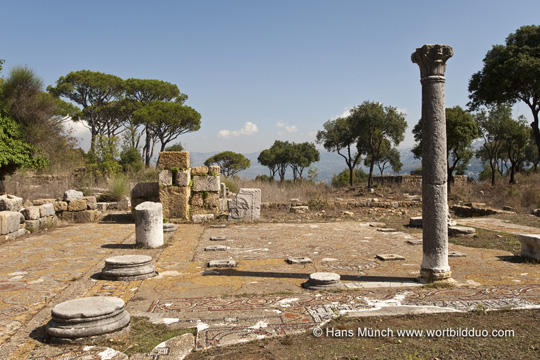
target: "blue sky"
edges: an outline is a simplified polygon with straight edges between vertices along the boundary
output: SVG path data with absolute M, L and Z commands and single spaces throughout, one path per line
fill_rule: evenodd
M 15 65 L 27 65 L 41 77 L 46 85 L 53 85 L 58 78 L 72 71 L 85 69 L 113 74 L 122 77 L 158 79 L 177 84 L 182 92 L 189 96 L 187 103 L 202 114 L 202 127 L 198 132 L 183 135 L 178 139 L 189 151 L 204 152 L 231 150 L 244 153 L 260 151 L 271 146 L 275 139 L 299 142 L 315 140 L 315 134 L 325 122 L 368 100 L 381 102 L 404 111 L 409 125 L 406 138 L 400 147 L 410 147 L 413 143 L 411 130 L 420 117 L 421 91 L 418 66 L 409 59 L 416 48 L 428 43 L 448 44 L 454 48 L 454 57 L 447 61 L 446 106 L 465 106 L 468 101 L 468 82 L 472 74 L 482 69 L 482 60 L 492 45 L 503 44 L 507 36 L 523 25 L 539 24 L 540 1 L 306 1 L 203 1 L 0 1 L 3 16 L 0 22 L 0 58 L 5 60 L 3 76 Z M 514 112 L 533 119 L 526 104 L 517 104 Z M 89 136 L 89 130 L 76 128 L 77 135 L 86 140 Z

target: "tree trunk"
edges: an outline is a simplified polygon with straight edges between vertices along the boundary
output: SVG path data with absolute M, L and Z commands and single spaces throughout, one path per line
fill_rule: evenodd
M 510 177 L 509 184 L 513 184 L 517 183 L 515 181 L 515 167 L 516 167 L 513 163 L 510 170 Z
M 372 156 L 372 160 L 370 162 L 370 168 L 368 180 L 368 188 L 372 188 L 373 182 L 373 177 L 374 161 Z
M 535 109 L 531 107 L 531 108 L 533 115 L 533 121 L 530 125 L 533 131 L 533 135 L 536 143 L 539 156 L 540 156 L 540 139 L 539 118 L 539 112 L 535 110 Z
M 495 163 L 494 165 L 492 161 L 490 161 L 491 173 L 491 185 L 494 186 L 495 184 Z
M 349 166 L 349 175 L 350 175 L 349 179 L 349 183 L 352 188 L 353 185 L 353 179 L 354 171 L 354 167 L 351 163 Z

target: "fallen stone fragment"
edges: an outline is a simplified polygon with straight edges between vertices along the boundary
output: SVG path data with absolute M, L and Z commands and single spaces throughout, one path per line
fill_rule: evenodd
M 370 228 L 371 227 L 380 228 L 385 228 L 386 226 L 386 224 L 382 222 L 371 222 L 373 223 L 369 223 Z
M 163 226 L 163 232 L 173 232 L 177 230 L 176 226 L 172 223 L 164 223 Z
M 214 219 L 214 214 L 199 214 L 197 215 L 193 215 L 192 217 L 192 221 L 195 223 L 199 223 L 209 221 Z
M 376 231 L 381 232 L 386 232 L 384 233 L 391 232 L 395 232 L 398 230 L 391 228 L 377 228 Z
M 229 248 L 227 246 L 219 245 L 213 245 L 205 247 L 204 251 L 225 251 Z
M 226 237 L 218 236 L 220 237 L 210 237 L 210 239 L 208 240 L 213 241 L 225 241 L 226 239 Z
M 377 254 L 376 257 L 377 258 L 384 261 L 405 260 L 405 259 L 403 256 L 395 254 Z
M 226 267 L 228 268 L 237 266 L 235 260 L 229 259 L 225 259 L 223 260 L 212 260 L 208 263 L 208 267 L 212 268 L 221 267 Z
M 423 241 L 421 240 L 408 240 L 407 243 L 411 245 L 422 245 L 423 243 Z
M 448 257 L 466 257 L 467 255 L 463 253 L 456 251 L 451 251 L 448 253 Z
M 310 258 L 306 257 L 291 257 L 286 259 L 286 262 L 290 264 L 302 264 L 313 263 L 313 262 Z
M 474 235 L 476 231 L 475 229 L 471 227 L 459 226 L 450 226 L 448 229 L 448 235 L 451 236 L 465 236 L 470 237 L 474 236 Z
M 220 225 L 212 225 L 209 227 L 214 228 L 226 228 L 227 226 L 223 224 L 218 224 Z

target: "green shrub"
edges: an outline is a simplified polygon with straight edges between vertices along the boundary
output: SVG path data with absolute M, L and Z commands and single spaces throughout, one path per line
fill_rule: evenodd
M 350 174 L 349 169 L 345 169 L 338 174 L 332 176 L 332 186 L 337 187 L 345 187 L 349 186 L 349 182 Z M 362 182 L 367 181 L 368 175 L 361 169 L 355 169 L 353 172 L 353 184 Z
M 113 177 L 108 185 L 108 189 L 106 193 L 107 198 L 113 201 L 119 201 L 129 195 L 129 177 L 125 175 L 121 174 Z
M 221 182 L 225 183 L 226 187 L 229 189 L 230 193 L 236 193 L 238 192 L 240 187 L 239 186 L 235 180 L 235 178 L 233 177 L 229 178 L 223 177 L 221 177 Z

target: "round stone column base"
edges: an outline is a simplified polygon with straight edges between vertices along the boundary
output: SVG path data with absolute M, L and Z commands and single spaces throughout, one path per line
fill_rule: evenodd
M 326 272 L 319 272 L 317 273 L 310 274 L 309 279 L 307 282 L 302 283 L 302 287 L 313 290 L 329 290 L 340 289 L 344 287 L 344 284 L 340 280 L 340 275 L 338 274 Z
M 452 280 L 451 277 L 451 272 L 450 270 L 446 271 L 436 271 L 432 269 L 421 269 L 420 272 L 420 282 L 425 283 L 432 283 L 438 281 L 445 281 Z

